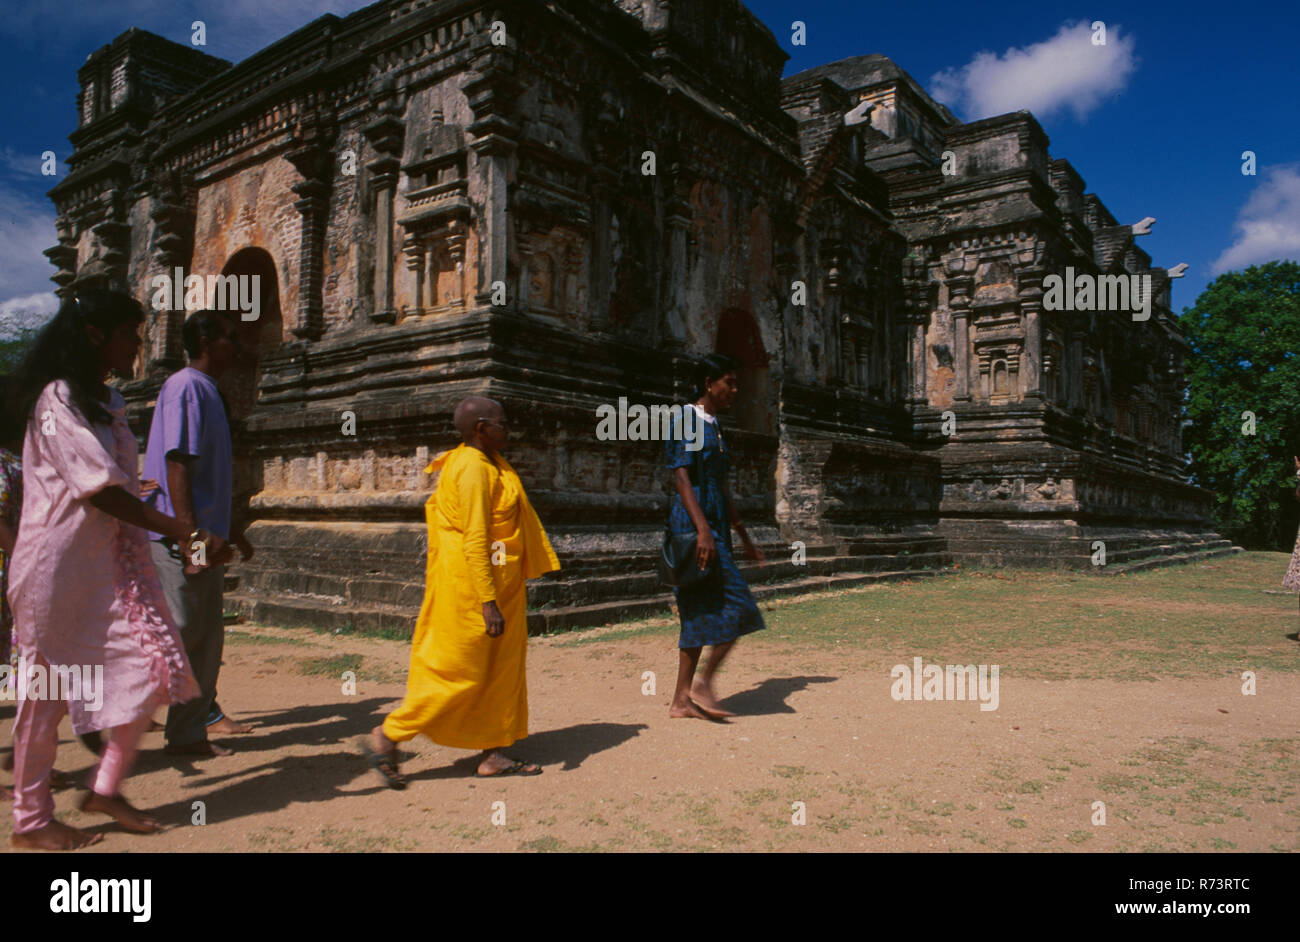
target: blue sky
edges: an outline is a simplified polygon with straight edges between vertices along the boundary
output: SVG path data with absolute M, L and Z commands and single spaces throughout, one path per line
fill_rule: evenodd
M 1066 157 L 1122 223 L 1155 216 L 1158 224 L 1139 242 L 1158 265 L 1189 264 L 1187 276 L 1174 284 L 1174 308 L 1188 306 L 1217 272 L 1279 257 L 1300 259 L 1300 142 L 1296 43 L 1300 33 L 1300 4 L 1180 2 L 1061 4 L 1050 2 L 936 2 L 883 4 L 821 0 L 751 0 L 749 4 L 791 55 L 786 74 L 853 55 L 885 53 L 965 120 L 1022 108 L 1032 109 L 1050 137 L 1053 156 Z M 224 0 L 220 3 L 116 0 L 110 5 L 58 0 L 10 0 L 0 25 L 0 76 L 7 93 L 0 114 L 0 331 L 53 310 L 52 267 L 41 252 L 55 243 L 53 206 L 44 193 L 66 174 L 67 136 L 75 127 L 76 71 L 88 54 L 133 25 L 188 44 L 193 20 L 206 22 L 207 52 L 236 62 L 323 13 L 346 14 L 367 4 L 342 0 Z M 1079 42 L 1095 20 L 1107 24 L 1107 49 Z M 57 178 L 39 175 L 40 154 L 50 149 L 60 158 Z M 806 23 L 806 46 L 791 46 L 793 20 Z M 1255 152 L 1257 175 L 1243 176 L 1241 154 Z

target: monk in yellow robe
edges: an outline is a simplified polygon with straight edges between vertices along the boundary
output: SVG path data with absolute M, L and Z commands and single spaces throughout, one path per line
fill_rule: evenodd
M 539 774 L 542 768 L 513 760 L 498 751 L 528 734 L 528 711 L 525 666 L 527 636 L 526 581 L 561 567 L 517 474 L 499 453 L 509 439 L 503 406 L 493 400 L 472 396 L 459 404 L 453 417 L 464 444 L 438 456 L 426 471 L 442 470 L 436 490 L 427 502 L 428 550 L 425 596 L 414 632 L 406 696 L 402 704 L 372 731 L 365 745 L 368 758 L 393 789 L 407 784 L 398 770 L 398 745 L 422 733 L 440 745 L 484 751 L 477 775 Z

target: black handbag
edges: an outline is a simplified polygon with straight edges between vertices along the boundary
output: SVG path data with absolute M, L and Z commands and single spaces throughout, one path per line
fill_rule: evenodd
M 698 534 L 674 534 L 669 524 L 665 528 L 658 560 L 658 572 L 661 583 L 669 587 L 685 588 L 698 584 L 709 577 L 717 563 L 716 553 L 707 570 L 698 568 Z M 699 469 L 699 452 L 695 452 L 692 460 L 694 468 Z M 700 477 L 701 472 L 697 470 L 696 479 L 702 484 Z
M 698 547 L 698 538 L 696 534 L 682 535 L 675 535 L 670 528 L 666 528 L 658 561 L 659 579 L 664 585 L 686 588 L 705 580 L 710 576 L 717 561 L 716 555 L 710 563 L 709 569 L 700 570 L 697 563 Z

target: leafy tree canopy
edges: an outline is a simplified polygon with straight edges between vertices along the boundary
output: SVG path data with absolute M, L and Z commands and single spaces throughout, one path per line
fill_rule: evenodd
M 1297 482 L 1292 456 L 1300 452 L 1300 264 L 1293 261 L 1276 261 L 1237 272 L 1229 272 L 1212 281 L 1178 321 L 1192 349 L 1187 359 L 1188 388 L 1184 443 L 1190 455 L 1192 481 L 1216 494 L 1216 523 L 1221 533 L 1244 547 L 1290 549 L 1296 533 L 1297 505 L 1292 495 Z

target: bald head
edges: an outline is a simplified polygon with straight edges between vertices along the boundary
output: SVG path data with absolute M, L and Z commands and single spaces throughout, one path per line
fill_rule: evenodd
M 504 416 L 504 409 L 499 402 L 484 397 L 472 396 L 461 401 L 456 408 L 453 417 L 454 425 L 464 441 L 470 442 L 476 438 L 477 425 L 480 420 L 500 421 Z

